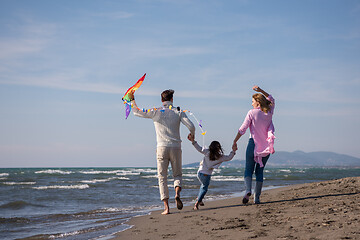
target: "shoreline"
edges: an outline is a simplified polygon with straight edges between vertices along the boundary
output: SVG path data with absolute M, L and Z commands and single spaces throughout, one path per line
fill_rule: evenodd
M 286 186 L 264 190 L 261 196 L 262 203 L 257 205 L 252 204 L 242 205 L 242 197 L 232 197 L 227 199 L 208 201 L 197 211 L 192 210 L 193 205 L 184 206 L 183 210 L 171 209 L 171 214 L 165 216 L 161 215 L 162 209 L 153 211 L 148 214 L 132 218 L 124 224 L 130 226 L 126 230 L 116 233 L 110 238 L 115 240 L 126 239 L 196 239 L 200 240 L 224 238 L 229 239 L 323 239 L 357 239 L 360 235 L 360 204 L 359 200 L 360 190 L 360 177 L 349 177 L 340 179 Z
M 128 223 L 134 218 L 142 217 L 150 215 L 155 212 L 161 213 L 163 210 L 162 205 L 161 207 L 157 207 L 152 210 L 147 210 L 146 213 L 134 216 L 129 218 L 128 222 L 127 220 L 123 225 L 129 226 L 127 228 L 118 232 L 114 233 L 110 235 L 117 235 L 117 234 L 128 230 L 130 229 L 135 225 L 129 225 Z M 211 202 L 215 202 L 222 201 L 227 199 L 240 198 L 245 194 L 245 191 L 241 191 L 243 192 L 234 193 L 217 198 L 211 198 L 206 200 L 207 203 Z M 263 191 L 267 191 L 275 189 L 284 188 L 288 187 L 293 185 L 285 185 L 283 186 L 271 186 L 265 187 L 264 186 Z M 170 204 L 171 214 L 175 211 L 181 212 L 176 208 L 176 204 L 175 202 L 171 202 L 171 200 L 175 201 L 174 199 L 170 199 Z M 192 208 L 195 202 L 196 201 L 188 202 L 183 202 L 184 209 L 186 207 L 190 207 Z M 106 239 L 113 239 L 112 237 L 106 236 Z

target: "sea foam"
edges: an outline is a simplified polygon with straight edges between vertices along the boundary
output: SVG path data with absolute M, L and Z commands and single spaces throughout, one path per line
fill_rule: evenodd
M 33 185 L 37 183 L 35 182 L 3 182 L 3 184 L 8 185 Z
M 48 189 L 84 189 L 89 188 L 89 185 L 87 184 L 80 184 L 78 185 L 59 185 L 45 186 L 33 187 L 33 189 L 43 190 Z
M 39 174 L 70 174 L 74 172 L 69 171 L 56 170 L 52 169 L 49 169 L 47 170 L 37 171 L 34 173 Z

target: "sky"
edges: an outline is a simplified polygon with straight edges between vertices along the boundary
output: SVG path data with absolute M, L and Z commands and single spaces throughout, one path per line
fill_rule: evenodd
M 276 129 L 275 151 L 330 151 L 360 158 L 359 138 L 360 132 L 360 2 L 356 0 L 306 0 L 302 1 L 288 0 L 205 0 L 194 1 L 186 0 L 80 0 L 76 1 L 0 0 L 0 167 L 156 167 L 156 142 L 153 121 L 131 115 L 125 121 L 125 109 L 121 99 L 127 89 L 146 73 L 145 81 L 135 94 L 138 107 L 149 108 L 161 106 L 160 93 L 166 89 L 175 89 L 174 105 L 192 111 L 206 129 L 205 146 L 215 139 L 221 143 L 226 154 L 230 152 L 233 139 L 251 107 L 252 86 L 258 85 L 275 98 L 276 106 L 273 121 Z M 198 162 L 203 158 L 186 138 L 188 129 L 181 125 L 183 164 Z M 244 160 L 249 132 L 239 140 L 236 159 Z M 202 144 L 201 130 L 197 128 L 196 139 Z

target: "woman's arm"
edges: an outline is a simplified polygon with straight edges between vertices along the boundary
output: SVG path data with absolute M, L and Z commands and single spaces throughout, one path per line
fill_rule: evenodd
M 237 142 L 240 138 L 241 136 L 245 134 L 246 131 L 249 127 L 252 121 L 252 110 L 250 110 L 247 114 L 244 120 L 244 121 L 239 129 L 235 138 L 233 142 L 233 146 L 232 147 L 233 151 L 236 151 L 237 149 Z
M 242 135 L 238 132 L 237 133 L 237 134 L 233 142 L 232 149 L 234 152 L 238 149 L 237 145 L 237 141 L 239 140 Z
M 273 111 L 275 107 L 275 100 L 272 96 L 256 85 L 253 88 L 254 91 L 262 93 L 267 99 L 268 100 L 271 102 L 271 110 L 273 113 Z
M 258 86 L 256 84 L 254 87 L 253 85 L 253 90 L 257 92 L 261 93 L 266 97 L 267 97 L 270 95 Z

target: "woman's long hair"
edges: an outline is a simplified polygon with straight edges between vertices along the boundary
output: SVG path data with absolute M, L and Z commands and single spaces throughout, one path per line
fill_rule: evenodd
M 265 96 L 260 93 L 256 93 L 255 95 L 254 93 L 252 97 L 256 100 L 254 101 L 258 102 L 260 104 L 260 108 L 264 113 L 268 113 L 271 109 L 271 102 L 265 98 Z
M 212 141 L 209 147 L 210 154 L 209 155 L 209 159 L 213 161 L 214 161 L 220 158 L 223 154 L 223 150 L 219 142 L 217 141 Z

